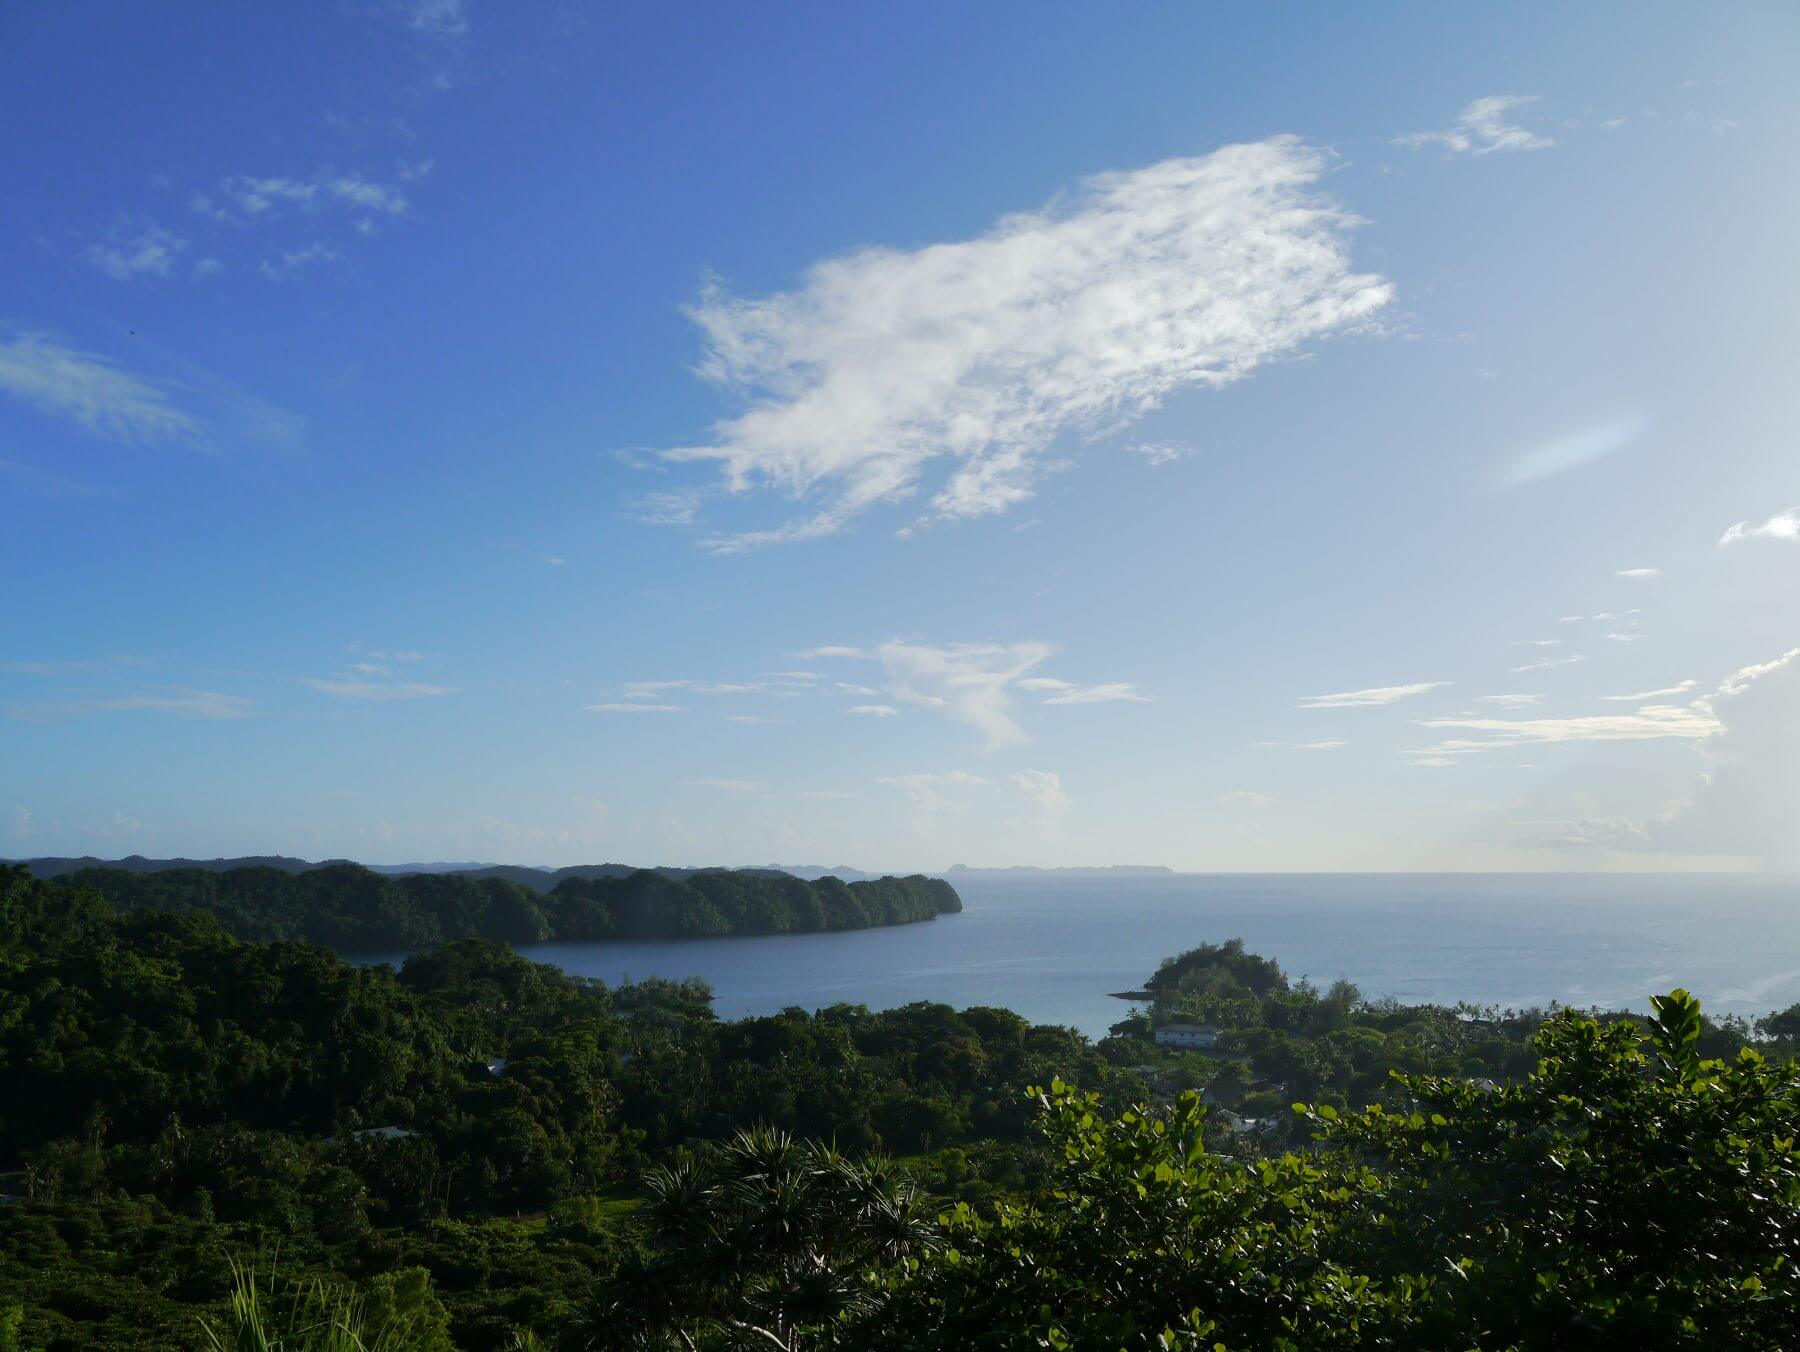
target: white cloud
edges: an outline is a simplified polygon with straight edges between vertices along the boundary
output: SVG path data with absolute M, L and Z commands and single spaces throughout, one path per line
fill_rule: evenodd
M 1402 699 L 1448 685 L 1448 682 L 1437 681 L 1369 689 L 1331 694 L 1303 697 L 1296 707 L 1312 709 L 1375 706 L 1390 704 Z
M 1066 814 L 1072 803 L 1063 787 L 1058 772 L 1024 769 L 1010 775 L 1013 786 L 1028 803 L 1046 815 L 1055 816 Z
M 1531 640 L 1513 641 L 1509 646 L 1548 647 L 1561 646 L 1563 641 L 1559 639 L 1541 639 L 1537 640 Z
M 333 679 L 302 678 L 302 683 L 320 693 L 347 700 L 381 703 L 440 696 L 455 693 L 452 687 L 412 681 L 396 681 L 345 677 Z
M 455 39 L 465 36 L 469 27 L 467 0 L 401 0 L 400 7 L 412 28 L 417 32 L 436 39 Z
M 825 645 L 796 654 L 801 660 L 822 659 L 835 659 L 862 660 L 870 658 L 874 655 L 867 650 L 858 647 L 837 645 Z
M 1195 452 L 1190 446 L 1164 442 L 1135 444 L 1124 447 L 1126 451 L 1141 456 L 1149 466 L 1158 467 L 1192 456 Z
M 1420 726 L 1486 734 L 1482 739 L 1449 739 L 1415 754 L 1473 754 L 1522 745 L 1581 742 L 1634 741 L 1669 738 L 1702 739 L 1713 735 L 1721 727 L 1705 700 L 1686 705 L 1644 705 L 1634 712 L 1555 718 L 1509 719 L 1462 716 L 1423 719 Z
M 1083 687 L 1076 686 L 1063 689 L 1045 699 L 1043 703 L 1057 706 L 1117 702 L 1149 702 L 1151 697 L 1143 693 L 1133 684 L 1124 682 L 1112 682 Z
M 893 640 L 882 644 L 875 650 L 888 675 L 892 694 L 901 701 L 933 708 L 981 733 L 990 749 L 1025 741 L 1025 733 L 1012 717 L 1010 686 L 1044 661 L 1052 651 L 1047 643 L 1023 642 L 1008 645 L 965 644 L 936 647 Z
M 197 213 L 210 218 L 269 219 L 291 211 L 311 213 L 334 207 L 356 212 L 393 216 L 405 215 L 411 204 L 399 188 L 355 173 L 337 173 L 322 170 L 307 178 L 239 175 L 222 180 L 215 193 L 197 195 L 192 204 Z
M 296 249 L 284 251 L 272 260 L 265 260 L 259 266 L 259 270 L 264 277 L 272 281 L 286 280 L 298 272 L 315 264 L 341 261 L 342 255 L 328 246 L 316 242 Z
M 587 704 L 585 708 L 590 711 L 608 713 L 651 714 L 679 713 L 684 711 L 681 706 L 660 703 L 610 702 Z
M 1392 297 L 1390 283 L 1350 268 L 1345 238 L 1356 219 L 1312 190 L 1328 159 L 1293 138 L 1284 137 L 1090 179 L 1056 208 L 1006 217 L 980 238 L 908 251 L 875 248 L 817 263 L 797 290 L 746 300 L 710 288 L 690 312 L 705 336 L 704 375 L 751 398 L 750 411 L 715 425 L 712 442 L 668 452 L 673 460 L 718 461 L 732 491 L 764 483 L 819 504 L 809 513 L 776 528 L 716 538 L 710 546 L 722 552 L 833 533 L 866 507 L 917 493 L 929 466 L 944 458 L 951 468 L 930 499 L 927 517 L 953 520 L 999 512 L 1031 496 L 1045 454 L 1060 437 L 1117 430 L 1184 387 L 1222 387 L 1310 340 L 1363 324 Z
M 1640 633 L 1609 633 L 1604 636 L 1607 641 L 1626 643 L 1639 641 L 1645 636 Z
M 1659 689 L 1631 694 L 1611 695 L 1599 697 L 1605 700 L 1619 702 L 1640 703 L 1655 699 L 1682 695 L 1693 689 L 1698 683 L 1690 678 L 1672 686 Z
M 895 789 L 906 795 L 917 810 L 924 812 L 960 810 L 967 805 L 961 790 L 991 786 L 992 782 L 961 770 L 953 770 L 945 773 L 918 773 L 879 777 L 874 781 L 879 785 Z
M 1343 739 L 1325 739 L 1323 740 L 1291 742 L 1277 741 L 1266 741 L 1254 743 L 1259 748 L 1310 750 L 1334 750 L 1349 744 Z
M 694 522 L 706 495 L 703 489 L 686 489 L 653 491 L 640 494 L 634 500 L 635 514 L 639 520 L 656 525 L 686 525 Z
M 44 334 L 22 332 L 0 342 L 0 388 L 51 414 L 72 419 L 98 435 L 129 443 L 196 439 L 202 428 L 197 418 L 172 404 L 164 391 L 152 382 L 123 370 L 107 358 L 67 347 Z
M 1649 430 L 1652 420 L 1641 414 L 1627 413 L 1577 427 L 1535 444 L 1515 454 L 1501 473 L 1501 483 L 1510 486 L 1522 486 L 1556 476 L 1620 451 L 1636 441 Z
M 1800 540 L 1800 507 L 1794 507 L 1771 517 L 1759 525 L 1746 521 L 1736 523 L 1727 529 L 1718 542 L 1722 546 L 1749 540 L 1762 539 L 1792 541 Z
M 1497 694 L 1477 697 L 1476 702 L 1490 704 L 1505 708 L 1527 707 L 1539 703 L 1543 697 L 1538 694 L 1517 693 L 1513 694 Z
M 137 228 L 110 232 L 105 239 L 91 243 L 84 252 L 89 262 L 110 277 L 123 281 L 142 276 L 169 277 L 180 255 L 189 247 L 187 241 L 154 224 L 146 224 Z
M 1479 156 L 1491 153 L 1540 149 L 1555 145 L 1551 138 L 1538 135 L 1508 120 L 1508 115 L 1535 102 L 1537 96 L 1500 95 L 1478 98 L 1467 105 L 1451 128 L 1440 131 L 1412 133 L 1396 137 L 1395 144 L 1413 147 L 1440 145 L 1452 153 Z
M 1637 580 L 1653 580 L 1660 579 L 1663 575 L 1661 569 L 1652 567 L 1617 569 L 1614 576 L 1626 579 Z
M 622 687 L 621 694 L 625 700 L 652 700 L 664 692 L 677 690 L 701 696 L 729 696 L 768 693 L 769 687 L 761 682 L 718 682 L 687 679 L 660 680 L 629 682 Z
M 1276 800 L 1270 795 L 1256 791 L 1244 789 L 1237 789 L 1220 794 L 1216 800 L 1221 806 L 1240 806 L 1260 809 L 1274 804 Z
M 854 715 L 863 715 L 881 718 L 892 717 L 898 715 L 898 710 L 891 706 L 879 704 L 851 706 L 848 712 Z
M 1589 659 L 1584 655 L 1572 655 L 1567 657 L 1547 658 L 1517 666 L 1511 669 L 1514 674 L 1556 668 L 1580 663 Z

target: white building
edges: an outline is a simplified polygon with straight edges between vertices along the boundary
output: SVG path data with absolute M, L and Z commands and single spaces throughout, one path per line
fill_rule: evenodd
M 1184 1023 L 1170 1023 L 1157 1028 L 1154 1032 L 1154 1040 L 1157 1045 L 1184 1048 L 1208 1048 L 1216 1044 L 1220 1031 L 1213 1026 Z

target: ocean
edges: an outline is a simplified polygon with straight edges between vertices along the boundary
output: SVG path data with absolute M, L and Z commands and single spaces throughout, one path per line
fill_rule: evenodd
M 1108 993 L 1138 989 L 1163 958 L 1203 942 L 1242 938 L 1250 950 L 1276 959 L 1290 976 L 1321 984 L 1348 977 L 1370 998 L 1524 1007 L 1551 1003 L 1646 1010 L 1649 995 L 1685 985 L 1714 1013 L 1762 1014 L 1800 1001 L 1800 878 L 1742 875 L 1530 874 L 1187 875 L 1105 878 L 973 876 L 955 879 L 966 910 L 926 923 L 856 932 L 662 942 L 532 945 L 526 956 L 611 983 L 627 978 L 700 976 L 714 988 L 718 1014 L 730 1018 L 848 1002 L 881 1009 L 919 1000 L 1008 1007 L 1035 1022 L 1065 1024 L 1097 1038 L 1131 1008 Z

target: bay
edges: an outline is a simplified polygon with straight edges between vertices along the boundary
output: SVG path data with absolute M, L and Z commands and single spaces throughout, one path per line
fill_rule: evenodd
M 521 950 L 533 959 L 612 983 L 626 978 L 699 976 L 713 986 L 718 1014 L 730 1018 L 850 1002 L 881 1009 L 919 1000 L 1008 1007 L 1035 1022 L 1064 1024 L 1101 1037 L 1130 1007 L 1108 993 L 1138 989 L 1163 958 L 1200 943 L 1233 938 L 1321 985 L 1346 976 L 1370 998 L 1524 1007 L 1551 1003 L 1646 1010 L 1648 995 L 1683 984 L 1703 999 L 1709 1012 L 1757 1015 L 1800 1001 L 1800 878 L 1757 875 L 1522 874 L 1278 875 L 1192 874 L 1117 878 L 958 876 L 964 912 L 915 925 L 840 933 L 660 942 L 540 944 Z

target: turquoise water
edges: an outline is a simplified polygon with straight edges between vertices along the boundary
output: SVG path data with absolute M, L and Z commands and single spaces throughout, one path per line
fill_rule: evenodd
M 1800 1001 L 1800 879 L 1720 875 L 1186 875 L 1108 880 L 958 879 L 965 912 L 912 926 L 847 933 L 677 942 L 535 945 L 523 951 L 574 973 L 606 979 L 699 976 L 712 984 L 721 1016 L 732 1017 L 848 1001 L 881 1008 L 918 1000 L 1007 1006 L 1035 1021 L 1065 1024 L 1099 1036 L 1129 1008 L 1107 992 L 1136 989 L 1163 957 L 1205 941 L 1242 937 L 1250 948 L 1321 984 L 1347 976 L 1369 997 L 1521 1007 L 1551 1002 L 1645 1009 L 1647 995 L 1685 984 L 1714 1012 L 1763 1013 Z

